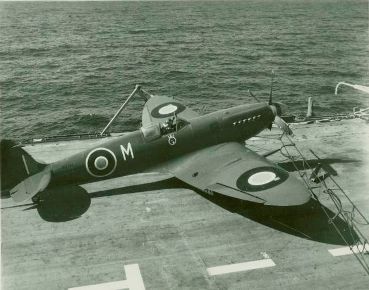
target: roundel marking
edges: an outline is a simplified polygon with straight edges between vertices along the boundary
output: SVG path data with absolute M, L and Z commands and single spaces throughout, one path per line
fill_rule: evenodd
M 111 150 L 104 148 L 96 148 L 89 153 L 86 158 L 86 169 L 89 174 L 95 177 L 103 177 L 107 176 L 111 174 L 115 171 L 117 164 L 117 160 L 115 154 Z
M 277 167 L 267 166 L 263 166 L 265 167 L 260 167 L 254 168 L 245 172 L 237 179 L 236 184 L 238 188 L 244 191 L 254 192 L 268 189 L 273 187 L 285 181 L 288 177 L 289 173 L 281 168 Z
M 170 104 L 166 106 L 159 109 L 158 112 L 161 115 L 171 114 L 177 111 L 178 107 L 172 104 Z
M 163 118 L 171 116 L 173 116 L 174 113 L 178 114 L 185 110 L 186 108 L 185 106 L 177 102 L 168 102 L 157 106 L 151 111 L 151 115 L 156 118 Z
M 107 168 L 109 164 L 108 160 L 107 158 L 103 156 L 100 156 L 96 158 L 94 162 L 95 168 L 99 170 L 103 170 Z
M 248 183 L 255 186 L 263 185 L 268 183 L 276 179 L 276 177 L 277 177 L 275 173 L 270 171 L 261 171 L 263 172 L 258 172 L 252 175 L 248 178 Z

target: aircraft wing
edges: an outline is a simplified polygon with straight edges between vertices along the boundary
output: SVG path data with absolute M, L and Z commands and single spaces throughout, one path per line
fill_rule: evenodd
M 142 115 L 142 126 L 145 127 L 151 124 L 159 123 L 163 123 L 167 119 L 174 116 L 174 114 L 183 119 L 188 120 L 195 117 L 199 117 L 199 114 L 193 111 L 173 98 L 164 96 L 152 96 L 145 104 Z
M 303 204 L 309 200 L 311 195 L 309 191 L 303 183 L 283 169 L 239 143 L 233 142 L 208 147 L 188 154 L 182 157 L 163 165 L 162 169 L 167 172 L 172 173 L 175 177 L 196 188 L 209 193 L 217 193 L 243 200 L 250 201 L 267 205 L 286 206 Z

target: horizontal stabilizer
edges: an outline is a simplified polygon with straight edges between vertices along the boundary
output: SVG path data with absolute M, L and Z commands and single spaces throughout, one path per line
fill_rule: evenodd
M 20 203 L 26 201 L 45 189 L 48 185 L 50 181 L 51 177 L 51 173 L 49 167 L 46 167 L 44 170 L 27 178 L 21 182 L 12 189 L 10 191 L 10 195 L 16 203 Z

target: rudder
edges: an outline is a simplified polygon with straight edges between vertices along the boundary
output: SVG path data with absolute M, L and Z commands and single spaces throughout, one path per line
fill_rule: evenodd
M 48 165 L 38 162 L 20 146 L 11 140 L 4 139 L 0 141 L 0 165 L 1 187 L 2 197 L 8 196 L 8 193 L 3 194 L 3 192 L 6 192 L 18 184 L 22 181 L 35 174 L 41 171 Z

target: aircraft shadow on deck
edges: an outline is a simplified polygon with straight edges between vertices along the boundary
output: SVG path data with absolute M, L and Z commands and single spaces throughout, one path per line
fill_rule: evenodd
M 51 222 L 65 222 L 79 217 L 86 212 L 89 208 L 91 203 L 91 199 L 88 193 L 82 188 L 78 186 L 62 186 L 48 191 L 46 196 L 44 196 L 42 202 L 36 206 L 25 209 L 26 210 L 36 208 L 41 218 L 46 221 Z
M 67 185 L 58 187 L 47 191 L 47 194 L 43 195 L 41 204 L 36 205 L 34 204 L 23 210 L 29 210 L 36 209 L 43 220 L 50 222 L 66 222 L 77 218 L 83 215 L 89 208 L 91 204 L 91 198 L 105 197 L 109 196 L 148 191 L 168 189 L 179 188 L 177 187 L 184 188 L 183 184 L 173 178 L 170 179 L 146 184 L 135 185 L 111 190 L 107 190 L 91 193 L 89 194 L 86 190 L 79 186 L 71 186 Z
M 77 186 L 60 188 L 36 207 L 42 219 L 51 222 L 60 222 L 72 220 L 82 215 L 89 207 L 91 202 L 90 198 L 94 198 L 149 191 L 178 188 L 187 188 L 193 190 L 209 201 L 227 210 L 279 231 L 306 239 L 330 244 L 345 245 L 345 243 L 329 221 L 320 204 L 313 199 L 301 206 L 280 207 L 274 206 L 266 206 L 240 200 L 218 194 L 212 196 L 190 187 L 186 184 L 174 178 L 170 179 L 146 184 L 137 185 L 111 190 L 102 191 L 90 194 L 83 189 Z M 358 239 L 357 235 L 343 219 L 335 217 L 335 224 L 349 243 L 355 243 Z M 334 212 L 324 207 L 330 217 L 336 216 Z
M 342 238 L 337 232 L 334 227 L 329 221 L 326 213 L 332 218 L 336 214 L 323 205 L 312 199 L 306 204 L 299 206 L 280 207 L 278 206 L 266 206 L 249 202 L 218 194 L 210 195 L 204 193 L 174 178 L 147 184 L 130 186 L 124 188 L 94 193 L 90 197 L 98 197 L 132 193 L 157 190 L 177 188 L 187 188 L 192 190 L 211 202 L 227 210 L 238 214 L 264 225 L 282 232 L 303 238 L 329 244 L 346 245 Z M 352 227 L 339 217 L 334 218 L 335 226 L 339 229 L 346 241 L 353 245 L 359 239 Z M 322 206 L 324 207 L 325 212 L 323 211 Z
M 212 196 L 205 195 L 201 192 L 197 192 L 208 200 L 229 211 L 233 212 L 276 230 L 292 235 L 306 239 L 329 244 L 342 245 L 346 245 L 345 241 L 341 237 L 330 222 L 326 214 L 322 208 L 322 206 L 331 218 L 336 214 L 323 205 L 320 205 L 317 201 L 312 199 L 306 204 L 298 206 L 281 207 L 275 206 L 265 206 L 246 201 L 242 201 L 226 196 L 216 194 Z M 352 227 L 339 217 L 335 217 L 334 221 L 336 226 L 342 234 L 346 241 L 350 244 L 354 244 L 360 239 Z

